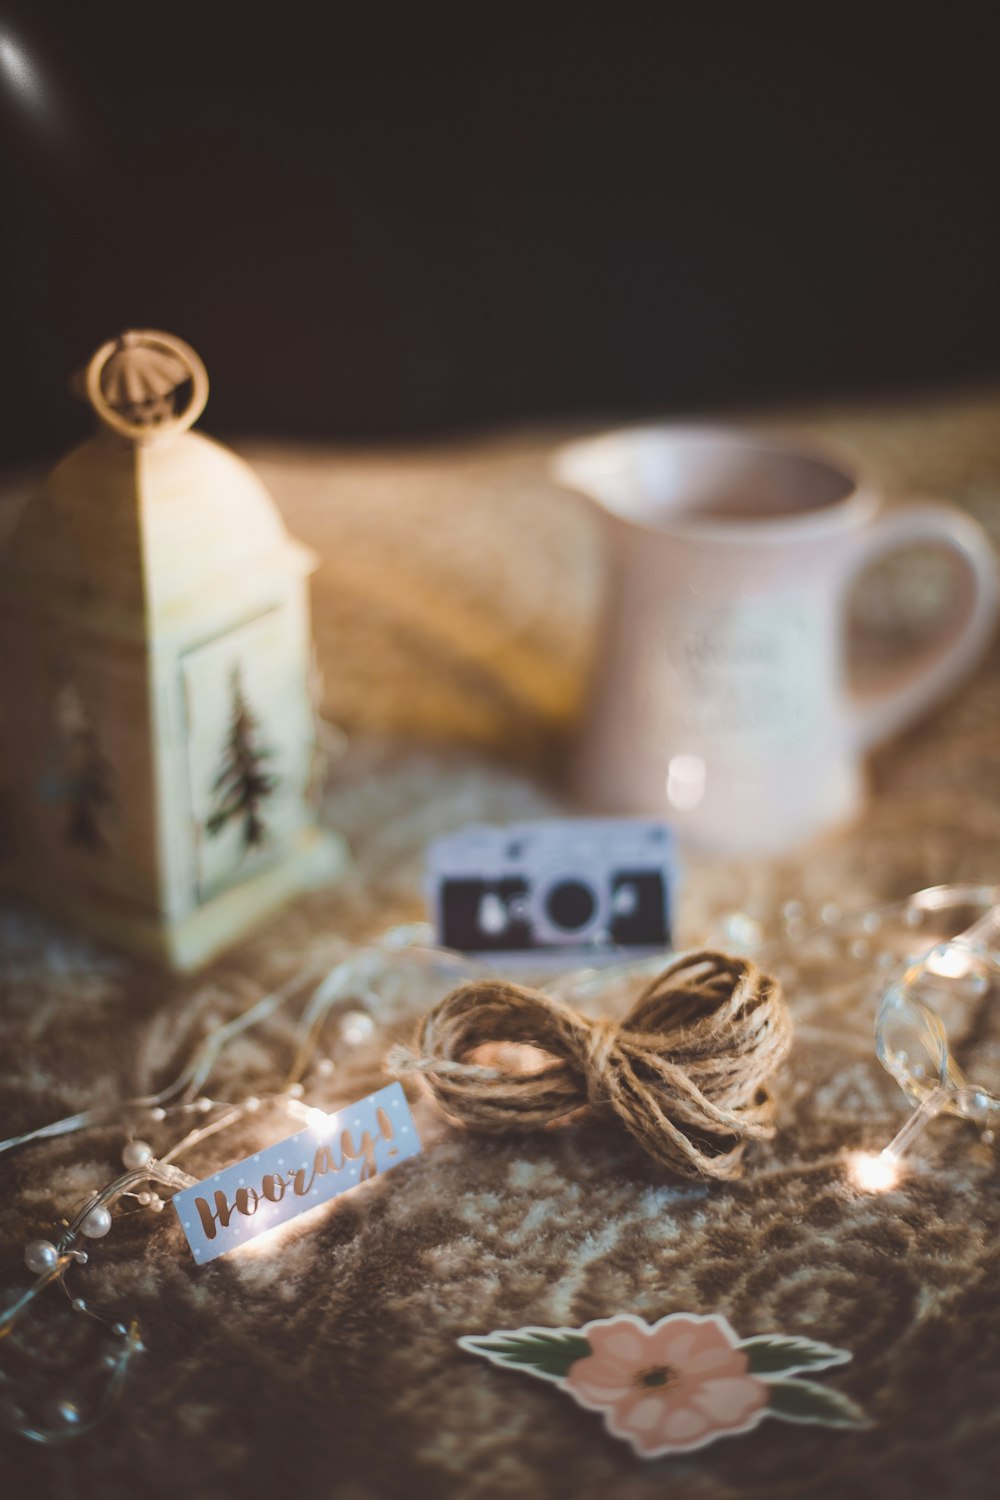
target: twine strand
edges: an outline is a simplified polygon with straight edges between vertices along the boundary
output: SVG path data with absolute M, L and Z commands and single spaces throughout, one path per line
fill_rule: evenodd
M 396 1046 L 386 1060 L 391 1072 L 421 1074 L 446 1114 L 469 1128 L 492 1133 L 536 1130 L 585 1107 L 613 1112 L 638 1143 L 659 1163 L 685 1176 L 730 1179 L 740 1174 L 746 1143 L 774 1135 L 774 1103 L 766 1082 L 790 1049 L 791 1024 L 777 981 L 759 972 L 749 960 L 705 950 L 676 959 L 645 988 L 621 1023 L 587 1018 L 546 993 L 501 980 L 480 980 L 456 988 L 426 1015 L 420 1027 L 416 1052 Z M 532 1046 L 550 1059 L 533 1072 L 485 1065 L 473 1060 L 478 1048 L 507 1043 Z

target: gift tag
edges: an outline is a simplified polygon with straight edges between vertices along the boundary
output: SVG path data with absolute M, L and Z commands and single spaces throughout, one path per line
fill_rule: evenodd
M 172 1200 L 196 1261 L 201 1265 L 330 1200 L 419 1153 L 422 1147 L 401 1084 L 393 1083 L 373 1094 L 332 1114 L 316 1109 L 308 1128 L 176 1194 Z

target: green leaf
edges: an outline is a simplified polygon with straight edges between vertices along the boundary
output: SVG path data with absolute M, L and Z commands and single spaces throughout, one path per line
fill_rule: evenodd
M 779 1335 L 764 1335 L 743 1341 L 737 1346 L 748 1355 L 750 1372 L 765 1378 L 773 1374 L 794 1373 L 807 1369 L 820 1369 L 848 1362 L 852 1357 L 848 1351 L 837 1349 L 825 1344 L 804 1338 Z
M 841 1392 L 808 1382 L 792 1380 L 772 1383 L 768 1410 L 771 1415 L 785 1421 L 801 1423 L 817 1423 L 838 1427 L 869 1427 L 871 1422 L 857 1405 Z
M 481 1337 L 465 1336 L 458 1339 L 459 1345 L 467 1351 L 481 1356 L 500 1366 L 520 1367 L 542 1378 L 563 1380 L 573 1364 L 591 1354 L 591 1348 L 586 1338 L 574 1330 L 527 1328 L 512 1333 L 500 1332 Z

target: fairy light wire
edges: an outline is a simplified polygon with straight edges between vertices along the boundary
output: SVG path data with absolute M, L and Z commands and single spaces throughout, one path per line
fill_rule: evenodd
M 983 905 L 984 913 L 966 929 L 903 965 L 881 994 L 876 1021 L 876 1055 L 911 1103 L 912 1111 L 882 1152 L 858 1151 L 849 1156 L 848 1171 L 856 1186 L 865 1192 L 882 1193 L 895 1187 L 906 1167 L 904 1159 L 932 1122 L 945 1113 L 980 1122 L 1000 1109 L 1000 1101 L 987 1090 L 969 1082 L 955 1058 L 945 1021 L 920 987 L 928 978 L 936 983 L 967 978 L 982 961 L 1000 970 L 997 948 L 1000 937 L 1000 891 L 995 887 L 939 887 L 917 893 L 906 906 L 931 913 L 953 905 Z M 934 1060 L 935 1081 L 927 1080 L 923 1063 L 917 1067 L 891 1030 L 908 1011 L 907 1026 L 919 1020 L 918 1046 Z M 979 994 L 986 995 L 989 983 L 979 974 Z M 981 1137 L 985 1143 L 994 1139 L 994 1130 L 988 1126 Z
M 0 1317 L 0 1342 L 12 1329 L 38 1295 L 53 1283 L 65 1286 L 66 1272 L 88 1256 L 78 1245 L 80 1234 L 104 1237 L 104 1219 L 87 1231 L 87 1222 L 124 1196 L 136 1196 L 140 1207 L 164 1208 L 162 1199 L 141 1189 L 150 1182 L 177 1190 L 198 1181 L 174 1165 L 175 1158 L 264 1107 L 283 1107 L 296 1116 L 301 1111 L 302 1078 L 307 1074 L 331 1012 L 339 1005 L 366 1003 L 376 1010 L 379 1003 L 377 984 L 387 970 L 402 961 L 455 977 L 475 972 L 466 956 L 433 947 L 429 928 L 417 924 L 390 929 L 372 944 L 350 950 L 331 965 L 313 963 L 211 1031 L 177 1077 L 157 1092 L 79 1112 L 0 1142 L 0 1153 L 151 1111 L 158 1120 L 176 1112 L 222 1110 L 216 1118 L 192 1129 L 158 1158 L 142 1143 L 128 1143 L 149 1150 L 148 1160 L 113 1179 L 78 1208 L 53 1247 L 54 1260 Z M 292 1031 L 292 1063 L 280 1092 L 235 1102 L 200 1097 L 227 1045 L 270 1018 L 318 977 Z M 908 925 L 917 925 L 922 915 L 964 898 L 972 903 L 997 905 L 1000 887 L 935 887 L 857 917 L 831 911 L 811 935 L 834 935 L 861 925 L 866 933 L 877 931 L 882 922 L 900 914 Z M 110 1323 L 113 1332 L 125 1342 L 105 1366 L 112 1372 L 94 1417 L 85 1421 L 70 1403 L 62 1404 L 76 1415 L 61 1428 L 46 1428 L 21 1419 L 9 1425 L 33 1442 L 56 1443 L 92 1430 L 120 1394 L 131 1360 L 143 1347 L 137 1320 Z M 565 974 L 549 987 L 579 998 L 644 973 L 663 957 Z M 810 935 L 800 915 L 786 920 L 786 934 L 757 947 L 756 956 L 761 957 Z M 919 1125 L 911 1118 L 886 1151 L 909 1144 Z M 84 1299 L 70 1298 L 73 1308 L 110 1322 Z M 921 1127 L 939 1106 L 922 1111 Z
M 173 1081 L 157 1092 L 106 1105 L 97 1106 L 1 1141 L 0 1154 L 36 1141 L 55 1138 L 94 1126 L 113 1123 L 132 1113 L 139 1113 L 192 1097 L 200 1091 L 210 1076 L 222 1052 L 231 1041 L 269 1018 L 321 970 L 318 965 L 297 974 L 283 985 L 260 998 L 234 1018 L 214 1029 L 205 1039 L 193 1058 Z
M 177 1157 L 260 1110 L 275 1106 L 294 1114 L 304 1089 L 300 1080 L 309 1070 L 332 1010 L 350 1003 L 379 1005 L 377 983 L 401 962 L 451 975 L 474 968 L 464 956 L 431 946 L 429 928 L 419 923 L 389 929 L 372 944 L 350 949 L 331 964 L 312 963 L 211 1031 L 176 1078 L 157 1092 L 87 1109 L 0 1142 L 0 1153 L 150 1112 L 157 1122 L 177 1112 L 222 1110 L 216 1118 L 190 1130 L 157 1158 L 143 1142 L 128 1141 L 123 1156 L 140 1147 L 148 1156 L 86 1198 L 74 1211 L 54 1243 L 39 1240 L 26 1247 L 26 1261 L 32 1253 L 47 1261 L 32 1283 L 0 1315 L 0 1345 L 48 1286 L 60 1285 L 74 1309 L 104 1322 L 123 1343 L 101 1366 L 112 1370 L 94 1414 L 86 1420 L 72 1402 L 59 1403 L 66 1419 L 60 1427 L 43 1426 L 0 1406 L 0 1422 L 36 1443 L 60 1443 L 92 1430 L 119 1396 L 132 1358 L 143 1349 L 138 1319 L 123 1322 L 99 1312 L 91 1302 L 71 1295 L 65 1278 L 74 1265 L 88 1261 L 80 1239 L 101 1238 L 111 1228 L 110 1207 L 124 1197 L 135 1197 L 140 1208 L 163 1209 L 161 1196 L 144 1190 L 150 1183 L 177 1190 L 199 1180 L 174 1165 Z M 224 1051 L 235 1040 L 268 1020 L 312 982 L 312 987 L 292 1033 L 293 1064 L 280 1090 L 260 1097 L 250 1096 L 238 1102 L 200 1096 Z

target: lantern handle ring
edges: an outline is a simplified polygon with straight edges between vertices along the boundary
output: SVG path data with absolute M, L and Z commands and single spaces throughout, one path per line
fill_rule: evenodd
M 198 419 L 207 402 L 209 387 L 207 371 L 196 351 L 182 339 L 159 330 L 130 330 L 102 345 L 91 359 L 77 384 L 105 426 L 132 442 L 142 444 L 185 431 Z M 176 407 L 176 391 L 189 383 L 191 388 L 182 407 Z

